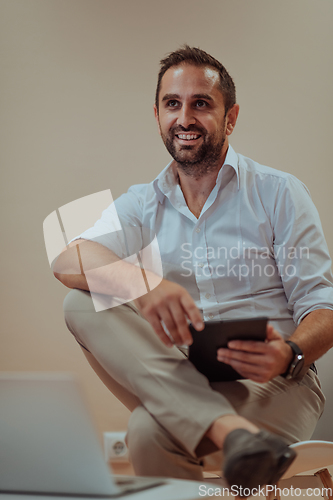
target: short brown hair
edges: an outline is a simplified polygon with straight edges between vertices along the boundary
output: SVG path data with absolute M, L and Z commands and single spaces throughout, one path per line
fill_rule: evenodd
M 158 111 L 159 107 L 159 103 L 158 103 L 162 77 L 169 68 L 185 63 L 197 66 L 210 66 L 218 71 L 220 78 L 219 86 L 224 98 L 225 111 L 227 112 L 236 102 L 236 91 L 234 83 L 231 77 L 224 66 L 215 58 L 199 48 L 198 48 L 185 45 L 176 51 L 172 52 L 166 57 L 160 61 L 161 68 L 159 72 L 155 97 L 155 104 Z

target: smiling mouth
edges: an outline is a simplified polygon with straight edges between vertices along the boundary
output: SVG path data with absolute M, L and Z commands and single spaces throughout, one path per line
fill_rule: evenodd
M 191 141 L 191 140 L 195 140 L 201 137 L 201 135 L 197 134 L 186 134 L 182 133 L 184 134 L 176 134 L 176 137 L 182 140 Z

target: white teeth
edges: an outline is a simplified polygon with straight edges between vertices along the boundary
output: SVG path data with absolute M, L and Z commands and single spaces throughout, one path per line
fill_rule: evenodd
M 190 135 L 182 134 L 178 134 L 178 136 L 180 139 L 187 140 L 191 140 L 196 139 L 200 136 L 196 135 Z

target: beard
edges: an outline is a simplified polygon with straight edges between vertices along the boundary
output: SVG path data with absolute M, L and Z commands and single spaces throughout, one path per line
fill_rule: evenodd
M 169 153 L 177 163 L 179 168 L 187 175 L 196 178 L 200 178 L 219 169 L 221 165 L 222 149 L 226 139 L 226 135 L 224 131 L 225 118 L 220 130 L 214 134 L 208 134 L 204 128 L 196 126 L 191 126 L 186 129 L 184 127 L 178 126 L 171 128 L 167 134 L 162 134 L 162 139 Z M 175 140 L 175 135 L 181 133 L 193 133 L 200 134 L 202 139 L 202 144 L 198 147 L 191 145 L 187 146 L 183 145 L 179 148 L 176 147 Z

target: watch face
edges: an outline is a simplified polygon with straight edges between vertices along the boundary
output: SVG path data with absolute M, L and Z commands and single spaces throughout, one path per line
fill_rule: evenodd
M 295 358 L 292 364 L 290 374 L 292 378 L 296 378 L 298 376 L 302 369 L 304 365 L 304 355 L 298 354 Z

